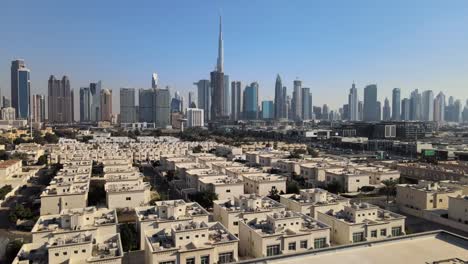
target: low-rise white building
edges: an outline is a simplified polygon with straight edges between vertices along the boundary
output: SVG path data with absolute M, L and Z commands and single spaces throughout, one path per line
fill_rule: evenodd
M 455 197 L 462 194 L 462 190 L 456 188 L 440 186 L 438 183 L 421 181 L 419 184 L 401 184 L 397 185 L 396 201 L 398 205 L 418 210 L 447 209 L 448 209 L 449 205 L 449 197 Z
M 463 224 L 468 225 L 468 196 L 464 195 L 466 196 L 458 195 L 460 196 L 453 197 L 449 197 L 448 218 Z
M 264 173 L 259 173 L 257 174 L 252 174 L 244 175 L 243 179 L 245 184 L 245 193 L 256 194 L 262 196 L 268 196 L 273 189 L 277 189 L 278 193 L 286 193 L 286 178 L 280 175 Z
M 240 221 L 239 232 L 240 244 L 239 251 L 240 255 L 245 257 L 256 258 L 285 254 L 289 254 L 307 251 L 313 249 L 317 249 L 330 246 L 330 227 L 322 223 L 302 214 L 290 211 L 268 213 L 265 216 L 252 219 L 245 222 Z
M 212 176 L 199 178 L 199 186 L 198 191 L 209 191 L 217 194 L 218 199 L 227 199 L 236 197 L 244 194 L 244 182 L 240 179 L 231 177 L 224 175 L 220 176 Z
M 109 182 L 105 184 L 106 197 L 107 207 L 111 209 L 120 208 L 134 208 L 139 206 L 143 206 L 148 204 L 151 198 L 150 187 L 150 183 L 139 180 L 140 181 L 116 182 Z

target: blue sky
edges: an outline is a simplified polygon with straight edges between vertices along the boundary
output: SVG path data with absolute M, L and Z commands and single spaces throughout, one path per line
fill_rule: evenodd
M 297 77 L 312 91 L 314 105 L 330 104 L 335 108 L 346 102 L 348 89 L 355 80 L 362 98 L 362 89 L 366 84 L 377 83 L 381 100 L 395 87 L 402 88 L 402 96 L 407 96 L 413 89 L 441 91 L 465 100 L 468 96 L 468 1 L 460 0 L 441 1 L 423 0 L 402 1 L 292 0 L 237 0 L 233 1 L 191 0 L 152 1 L 88 0 L 73 1 L 53 0 L 26 0 L 22 1 L 3 1 L 0 5 L 0 86 L 2 93 L 9 95 L 10 85 L 9 73 L 10 61 L 15 58 L 24 58 L 31 71 L 33 93 L 46 93 L 48 75 L 60 76 L 66 73 L 70 78 L 73 89 L 85 86 L 92 81 L 102 80 L 105 87 L 113 89 L 115 99 L 120 87 L 146 88 L 150 86 L 151 72 L 158 71 L 162 85 L 168 85 L 184 94 L 195 89 L 192 83 L 197 80 L 207 78 L 216 64 L 218 15 L 223 14 L 225 57 L 225 71 L 232 80 L 240 80 L 245 84 L 255 81 L 260 83 L 260 98 L 273 99 L 275 75 L 279 73 L 290 92 L 293 80 Z

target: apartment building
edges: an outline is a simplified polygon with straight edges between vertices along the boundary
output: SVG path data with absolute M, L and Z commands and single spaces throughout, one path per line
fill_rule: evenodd
M 40 215 L 59 214 L 61 211 L 66 209 L 81 208 L 87 207 L 87 200 L 89 188 L 89 182 L 80 183 L 64 181 L 56 181 L 58 182 L 53 182 L 48 186 L 46 188 L 40 196 L 41 200 L 41 204 Z
M 267 197 L 260 196 L 255 194 L 247 194 L 243 195 L 237 196 L 232 199 L 214 200 L 213 213 L 214 220 L 219 222 L 225 226 L 233 234 L 238 237 L 239 235 L 239 221 L 248 221 L 257 218 L 262 217 L 266 214 L 271 213 L 285 211 L 285 206 Z
M 339 210 L 330 210 L 326 212 L 316 211 L 317 219 L 331 227 L 331 242 L 341 245 L 360 242 L 376 240 L 392 237 L 400 236 L 405 234 L 405 217 L 392 212 L 381 209 L 379 207 L 366 203 L 352 203 L 349 205 L 345 205 Z
M 280 195 L 280 202 L 285 205 L 287 209 L 293 211 L 297 212 L 316 218 L 317 216 L 317 212 L 326 212 L 330 210 L 340 210 L 344 206 L 349 204 L 350 200 L 341 196 L 331 193 L 319 188 L 315 188 L 311 189 L 302 189 L 299 194 L 286 194 Z
M 175 224 L 180 223 L 186 223 L 194 221 L 197 222 L 209 222 L 209 213 L 201 206 L 195 202 L 189 203 L 182 200 L 168 200 L 166 201 L 158 201 L 152 206 L 136 207 L 135 211 L 137 218 L 137 230 L 139 234 L 139 241 L 140 249 L 144 249 L 146 241 L 145 240 L 145 235 L 147 231 L 150 231 L 156 228 L 170 227 Z
M 114 210 L 103 208 L 98 209 L 95 207 L 88 207 L 84 208 L 66 209 L 59 214 L 55 215 L 47 215 L 39 217 L 35 225 L 31 231 L 32 237 L 32 243 L 45 243 L 52 237 L 63 234 L 69 234 L 75 232 L 88 232 L 100 236 L 108 234 L 113 234 L 117 233 L 117 218 L 116 211 Z
M 351 167 L 347 167 L 345 168 L 340 168 L 326 169 L 325 172 L 326 183 L 338 182 L 343 188 L 343 192 L 358 192 L 364 186 L 369 186 L 370 184 L 369 178 L 370 178 L 369 174 L 355 169 Z
M 286 177 L 280 175 L 265 173 L 258 173 L 256 174 L 252 174 L 244 175 L 243 178 L 245 189 L 245 193 L 252 194 L 256 194 L 262 196 L 268 196 L 272 189 L 276 189 L 280 193 L 286 193 Z
M 211 192 L 216 193 L 219 199 L 227 199 L 236 197 L 244 194 L 244 182 L 240 179 L 231 177 L 224 175 L 219 176 L 215 176 L 203 177 L 199 178 L 198 187 L 199 185 L 198 191 L 207 191 Z
M 239 239 L 229 232 L 224 226 L 217 222 L 200 222 L 193 221 L 186 223 L 176 223 L 168 227 L 158 228 L 146 232 L 145 257 L 145 263 L 152 263 L 156 264 L 165 263 L 229 263 L 238 261 L 238 247 Z
M 443 181 L 447 180 L 452 181 L 462 181 L 466 176 L 464 170 L 455 168 L 445 167 L 424 163 L 400 163 L 395 166 L 400 171 L 401 175 L 407 177 L 419 180 L 432 181 Z
M 243 222 L 239 222 L 239 233 L 240 243 L 239 252 L 241 256 L 252 258 L 258 258 L 286 254 L 291 254 L 330 246 L 330 227 L 327 225 L 302 214 L 290 211 L 268 213 L 264 216 Z
M 392 180 L 398 180 L 400 177 L 400 173 L 398 170 L 394 170 L 381 166 L 370 166 L 360 167 L 360 166 L 355 169 L 369 175 L 369 184 L 372 185 L 379 185 L 383 182 L 381 181 Z
M 401 184 L 397 185 L 396 203 L 400 206 L 406 207 L 418 210 L 445 209 L 449 208 L 449 197 L 456 197 L 462 194 L 462 190 L 456 188 L 440 186 L 437 182 L 428 182 L 422 181 L 418 184 Z
M 136 181 L 112 182 L 107 182 L 104 187 L 106 192 L 106 201 L 107 207 L 111 209 L 120 208 L 134 208 L 140 206 L 147 205 L 151 199 L 151 195 L 150 190 L 151 186 L 148 182 L 144 182 L 141 180 Z

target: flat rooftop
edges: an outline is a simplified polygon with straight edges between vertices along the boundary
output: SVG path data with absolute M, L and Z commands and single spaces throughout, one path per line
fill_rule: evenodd
M 254 259 L 240 262 L 244 264 L 249 263 L 299 264 L 306 263 L 337 264 L 336 263 L 358 264 L 369 263 L 385 264 L 406 263 L 418 264 L 455 263 L 466 263 L 468 260 L 468 238 L 459 236 L 445 231 L 440 230 L 404 236 L 377 241 L 352 244 L 343 246 L 339 246 L 296 254 Z M 462 262 L 456 262 L 457 257 Z

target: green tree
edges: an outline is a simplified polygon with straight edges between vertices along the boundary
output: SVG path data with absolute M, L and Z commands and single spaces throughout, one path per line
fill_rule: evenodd
M 38 165 L 47 165 L 48 163 L 48 158 L 46 154 L 43 155 L 38 158 L 37 166 Z
M 189 195 L 190 200 L 194 201 L 200 204 L 202 207 L 207 208 L 212 208 L 213 206 L 213 201 L 218 199 L 218 195 L 215 193 L 211 191 L 201 191 L 203 192 L 199 192 Z
M 10 185 L 6 185 L 0 188 L 0 200 L 3 200 L 8 193 L 12 191 L 12 186 Z
M 337 194 L 337 193 L 344 192 L 344 188 L 341 183 L 335 180 L 333 180 L 333 181 L 327 184 L 326 188 L 329 192 Z
M 134 225 L 135 224 L 131 224 L 125 223 L 127 224 L 121 224 L 119 228 L 120 230 L 121 239 L 123 250 L 126 252 L 137 249 L 137 244 L 136 229 Z
M 6 246 L 4 259 L 5 263 L 12 263 L 18 253 L 23 245 L 23 242 L 20 240 L 16 239 L 14 240 L 9 242 Z
M 382 183 L 384 186 L 382 189 L 382 190 L 386 196 L 386 201 L 388 205 L 389 201 L 390 196 L 396 196 L 396 185 L 399 183 L 395 180 L 383 180 Z
M 268 197 L 276 201 L 279 201 L 280 199 L 280 195 L 278 189 L 277 189 L 274 187 L 272 187 L 269 193 Z
M 55 144 L 58 143 L 59 139 L 59 136 L 56 134 L 46 133 L 45 137 L 44 135 L 44 139 L 47 143 L 51 144 Z M 68 135 L 68 133 L 63 134 L 66 135 Z
M 194 153 L 201 153 L 203 149 L 204 148 L 200 145 L 197 146 L 192 149 L 193 154 Z
M 286 193 L 290 194 L 293 193 L 299 194 L 300 193 L 300 189 L 297 183 L 293 181 L 289 182 L 288 182 L 286 190 Z

